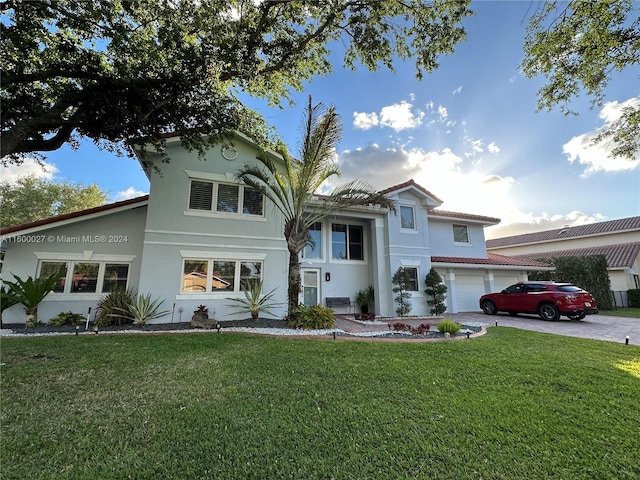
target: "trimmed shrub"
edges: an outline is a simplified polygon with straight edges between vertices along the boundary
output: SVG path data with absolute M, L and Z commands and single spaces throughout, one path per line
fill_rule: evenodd
M 629 289 L 627 292 L 628 295 L 629 307 L 634 308 L 640 308 L 640 289 Z
M 427 287 L 424 292 L 431 297 L 431 300 L 427 300 L 427 304 L 431 307 L 430 312 L 434 315 L 439 315 L 445 312 L 447 307 L 445 303 L 446 297 L 447 287 L 443 282 L 442 278 L 433 266 L 425 278 L 425 283 Z
M 329 308 L 319 305 L 308 306 L 300 305 L 295 313 L 288 315 L 287 320 L 289 327 L 299 329 L 311 330 L 320 329 L 326 329 L 333 328 L 335 325 L 333 311 Z
M 61 312 L 55 317 L 49 320 L 48 324 L 54 326 L 75 325 L 79 325 L 83 323 L 86 319 L 83 315 L 69 311 L 67 312 Z
M 403 267 L 399 267 L 392 277 L 392 283 L 396 286 L 391 290 L 398 295 L 393 299 L 399 304 L 395 311 L 400 317 L 407 316 L 410 312 L 413 306 L 410 302 L 412 295 L 410 291 L 409 292 L 410 280 L 409 275 Z
M 455 322 L 451 319 L 443 319 L 437 326 L 438 331 L 442 333 L 449 333 L 453 335 L 457 334 L 461 328 L 461 325 Z

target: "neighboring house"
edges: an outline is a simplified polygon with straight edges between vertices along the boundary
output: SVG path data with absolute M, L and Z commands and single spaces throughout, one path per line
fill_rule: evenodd
M 63 311 L 94 312 L 99 299 L 118 285 L 161 298 L 172 313 L 156 322 L 188 321 L 198 304 L 207 305 L 210 315 L 222 321 L 236 311 L 228 299 L 244 296 L 241 287 L 248 279 L 263 279 L 265 292 L 275 289 L 278 300 L 286 305 L 288 257 L 280 214 L 261 194 L 236 180 L 236 172 L 246 163 L 255 161 L 258 149 L 246 136 L 237 135 L 232 148 L 211 148 L 204 161 L 182 147 L 179 138 L 167 139 L 168 164 L 156 159 L 163 173 L 159 175 L 149 168 L 150 195 L 0 230 L 3 255 L 2 276 L 42 276 L 61 269 L 67 275 L 39 307 L 39 316 L 45 321 Z M 412 288 L 412 315 L 429 315 L 424 280 L 433 265 L 446 282 L 448 312 L 479 310 L 478 297 L 487 292 L 500 290 L 517 281 L 526 279 L 528 270 L 549 269 L 547 264 L 486 253 L 484 227 L 500 222 L 496 218 L 436 210 L 443 202 L 412 180 L 383 191 L 397 202 L 397 216 L 378 206 L 354 208 L 329 217 L 315 224 L 310 231 L 311 242 L 301 254 L 302 289 L 299 300 L 306 304 L 325 304 L 328 297 L 348 297 L 353 301 L 358 290 L 374 286 L 376 314 L 393 317 L 396 306 L 393 297 L 391 277 L 401 265 L 409 272 Z M 25 322 L 21 307 L 13 306 L 4 313 L 5 323 Z M 275 313 L 285 314 L 284 305 Z M 282 161 L 274 152 L 274 161 Z
M 617 306 L 628 307 L 627 290 L 640 288 L 640 216 L 632 217 L 572 227 L 567 227 L 546 231 L 493 239 L 486 242 L 488 252 L 497 253 L 527 260 L 550 259 L 558 257 L 597 255 L 604 255 L 607 261 L 611 286 Z

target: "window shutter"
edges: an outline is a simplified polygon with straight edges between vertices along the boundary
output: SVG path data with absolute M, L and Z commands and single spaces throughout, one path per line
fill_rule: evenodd
M 218 192 L 216 210 L 219 212 L 238 213 L 238 199 L 239 193 L 237 185 L 219 184 L 218 187 Z
M 213 184 L 209 182 L 206 182 L 191 180 L 191 187 L 189 203 L 189 209 L 206 210 L 212 210 L 212 202 Z

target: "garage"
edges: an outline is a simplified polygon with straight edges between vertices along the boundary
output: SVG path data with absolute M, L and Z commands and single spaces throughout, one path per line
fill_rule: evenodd
M 500 276 L 496 275 L 494 278 L 494 291 L 499 292 L 507 287 L 516 283 L 521 280 L 519 280 L 518 276 Z M 491 291 L 487 293 L 492 293 Z
M 480 297 L 485 293 L 483 276 L 479 275 L 456 275 L 457 307 L 457 312 L 479 311 L 479 306 L 478 302 Z

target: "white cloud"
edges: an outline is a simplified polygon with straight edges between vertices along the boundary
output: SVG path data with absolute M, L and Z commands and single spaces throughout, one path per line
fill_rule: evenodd
M 132 186 L 127 189 L 119 192 L 115 195 L 114 201 L 121 201 L 141 196 L 145 195 L 149 192 L 144 192 L 136 189 Z
M 457 94 L 461 93 L 462 89 L 462 86 L 459 86 L 459 87 L 454 90 L 453 90 L 452 94 L 456 95 Z
M 417 127 L 421 124 L 424 117 L 424 112 L 420 111 L 414 111 L 411 103 L 404 100 L 398 103 L 382 107 L 379 114 L 374 112 L 367 113 L 365 112 L 354 112 L 353 116 L 354 120 L 353 125 L 357 128 L 365 130 L 378 126 L 384 126 L 389 127 L 397 132 L 403 130 Z
M 6 166 L 0 166 L 0 180 L 13 183 L 21 177 L 32 175 L 35 175 L 36 177 L 48 180 L 52 180 L 54 176 L 58 171 L 57 167 L 53 164 L 45 162 L 41 165 L 32 158 L 26 158 L 23 163 L 19 165 L 13 164 Z
M 487 147 L 490 153 L 496 154 L 500 152 L 501 151 L 500 149 L 495 142 L 491 142 Z
M 485 151 L 483 147 L 484 143 L 481 139 L 472 139 L 467 137 L 465 138 L 466 142 L 470 145 L 471 151 L 464 153 L 465 157 L 468 158 L 476 155 Z
M 364 130 L 368 130 L 368 129 L 379 125 L 379 120 L 377 114 L 375 113 L 354 112 L 353 114 L 354 120 L 353 125 L 357 128 Z
M 444 121 L 448 116 L 448 112 L 446 108 L 442 106 L 439 106 L 437 110 L 441 121 Z
M 380 125 L 387 126 L 397 131 L 413 128 L 420 125 L 424 116 L 423 112 L 412 113 L 412 104 L 405 101 L 403 101 L 398 104 L 383 107 L 380 112 Z
M 458 212 L 485 215 L 501 219 L 501 223 L 486 230 L 487 237 L 491 238 L 559 228 L 565 225 L 573 226 L 601 221 L 605 219 L 602 215 L 577 212 L 545 214 L 536 214 L 519 210 L 513 199 L 519 180 L 510 176 L 504 176 L 488 171 L 484 166 L 481 171 L 476 163 L 472 164 L 462 156 L 457 155 L 447 148 L 439 151 L 428 151 L 420 148 L 382 147 L 375 143 L 366 147 L 340 152 L 337 160 L 343 175 L 331 186 L 357 179 L 365 179 L 377 189 L 383 189 L 413 179 L 443 201 L 442 209 Z
M 599 171 L 621 171 L 632 170 L 639 167 L 640 162 L 637 160 L 609 157 L 610 152 L 614 145 L 612 142 L 603 142 L 596 144 L 591 144 L 602 128 L 606 128 L 620 117 L 623 108 L 628 107 L 640 107 L 640 97 L 636 97 L 621 103 L 615 101 L 606 103 L 602 108 L 599 115 L 605 123 L 601 129 L 594 130 L 571 138 L 568 142 L 563 145 L 563 151 L 567 156 L 570 163 L 577 162 L 586 167 L 584 173 L 588 174 Z M 637 156 L 640 156 L 639 151 Z

